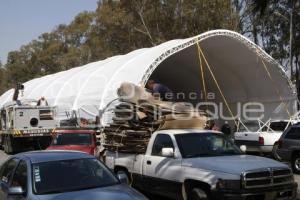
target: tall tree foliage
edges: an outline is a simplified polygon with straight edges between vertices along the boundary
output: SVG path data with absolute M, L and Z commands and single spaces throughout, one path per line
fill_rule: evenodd
M 5 69 L 3 67 L 1 61 L 0 63 L 0 94 L 4 92 L 6 88 L 5 81 L 6 83 L 5 73 Z
M 19 50 L 10 52 L 8 56 L 7 63 L 2 71 L 5 81 L 0 83 L 0 88 L 7 88 L 11 87 L 18 82 L 24 82 L 30 79 L 44 75 L 68 69 L 105 58 L 117 54 L 124 54 L 139 48 L 150 47 L 172 39 L 190 37 L 209 30 L 221 28 L 240 31 L 242 26 L 237 8 L 230 0 L 149 0 L 132 0 L 128 1 L 102 0 L 98 4 L 98 8 L 93 12 L 85 12 L 78 14 L 70 24 L 57 26 L 52 32 L 43 34 L 28 44 L 21 47 Z
M 300 1 L 298 0 L 240 0 L 239 3 L 244 3 L 244 9 L 243 16 L 245 20 L 243 32 L 253 39 L 255 43 L 256 43 L 263 47 L 264 50 L 272 56 L 287 69 L 290 69 L 290 64 L 289 60 L 290 52 L 290 15 L 293 14 L 293 28 L 292 57 L 294 69 L 292 70 L 297 72 L 299 67 L 300 45 Z

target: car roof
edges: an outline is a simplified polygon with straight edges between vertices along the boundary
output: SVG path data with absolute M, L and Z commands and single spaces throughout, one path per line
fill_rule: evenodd
M 175 134 L 173 135 L 177 134 L 192 133 L 215 133 L 222 134 L 222 132 L 213 130 L 203 129 L 166 129 L 162 130 L 156 131 L 156 133 L 160 133 Z
M 54 133 L 55 132 L 64 133 L 85 133 L 89 134 L 97 132 L 93 129 L 87 128 L 72 127 L 68 127 L 66 128 L 59 128 L 55 129 Z
M 33 151 L 22 153 L 17 154 L 14 156 L 13 157 L 30 160 L 31 163 L 37 163 L 54 161 L 67 160 L 81 159 L 94 158 L 94 157 L 88 154 L 81 152 L 77 151 L 59 150 L 45 150 L 41 151 Z

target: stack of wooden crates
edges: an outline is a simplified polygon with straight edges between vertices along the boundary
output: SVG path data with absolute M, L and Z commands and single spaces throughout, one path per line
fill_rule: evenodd
M 166 102 L 158 100 L 153 100 L 146 95 L 147 98 L 140 98 L 135 96 L 133 100 L 129 98 L 124 98 L 124 93 L 118 92 L 120 98 L 115 106 L 111 109 L 113 113 L 112 122 L 107 126 L 103 127 L 104 138 L 104 146 L 107 150 L 125 153 L 145 153 L 151 134 L 155 131 L 163 129 L 181 129 L 198 128 L 203 129 L 207 120 L 205 113 L 201 111 L 196 111 L 189 106 L 189 104 L 184 103 Z M 143 92 L 138 91 L 139 94 Z M 141 88 L 135 88 L 139 90 Z

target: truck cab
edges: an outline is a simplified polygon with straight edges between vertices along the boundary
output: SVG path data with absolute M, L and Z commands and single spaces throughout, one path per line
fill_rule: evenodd
M 117 152 L 107 152 L 106 164 L 117 173 L 127 174 L 128 178 L 134 187 L 147 192 L 154 193 L 174 199 L 271 199 L 279 198 L 284 199 L 292 199 L 296 197 L 297 185 L 294 181 L 291 169 L 286 165 L 271 159 L 248 155 L 244 155 L 242 151 L 229 140 L 224 137 L 222 133 L 209 130 L 187 129 L 171 129 L 156 131 L 151 137 L 145 154 L 129 154 Z
M 61 128 L 54 130 L 52 134 L 53 138 L 51 143 L 47 150 L 72 150 L 81 151 L 89 154 L 98 157 L 99 151 L 100 142 L 98 141 L 97 140 L 97 136 L 96 138 L 97 133 L 96 131 L 92 129 L 82 128 Z

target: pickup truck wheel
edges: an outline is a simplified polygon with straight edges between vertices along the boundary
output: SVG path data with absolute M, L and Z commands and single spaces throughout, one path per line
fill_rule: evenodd
M 281 158 L 277 153 L 278 148 L 278 144 L 274 144 L 272 151 L 272 157 L 277 160 L 280 161 L 281 159 Z
M 5 142 L 4 149 L 5 153 L 8 154 L 12 154 L 13 153 L 13 149 L 12 144 L 11 136 L 7 136 L 6 140 L 3 142 Z
M 293 168 L 294 173 L 299 174 L 300 174 L 300 154 L 298 153 L 294 155 L 292 159 L 292 164 L 291 162 L 292 166 L 292 170 Z
M 190 196 L 189 194 L 190 198 L 189 196 L 188 200 L 209 200 L 207 193 L 203 190 L 199 188 L 195 188 L 193 189 L 192 190 Z

